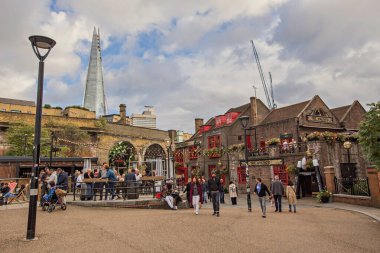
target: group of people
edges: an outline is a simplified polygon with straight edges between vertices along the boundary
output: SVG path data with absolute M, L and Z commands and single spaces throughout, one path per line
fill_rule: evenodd
M 76 188 L 79 189 L 85 186 L 85 193 L 83 196 L 83 200 L 92 200 L 94 196 L 99 194 L 100 200 L 103 200 L 103 192 L 104 194 L 105 200 L 112 200 L 120 198 L 120 193 L 125 200 L 127 192 L 127 188 L 131 188 L 140 184 L 141 182 L 141 175 L 138 169 L 129 169 L 127 174 L 119 174 L 119 172 L 110 167 L 107 163 L 103 163 L 101 169 L 92 171 L 91 169 L 87 169 L 85 173 L 84 172 L 76 171 L 74 180 L 76 183 Z M 93 184 L 90 180 L 84 180 L 87 179 L 108 179 L 103 182 L 97 182 Z
M 8 199 L 11 198 L 15 198 L 19 193 L 25 189 L 25 185 L 21 185 L 21 186 L 17 192 L 12 192 L 9 186 L 9 183 L 7 182 L 0 184 L 0 191 L 2 198 L 3 196 L 3 201 L 6 206 L 8 203 Z
M 56 189 L 60 189 L 66 192 L 67 192 L 68 188 L 68 174 L 60 168 L 56 170 L 46 167 L 45 169 L 41 170 L 39 177 L 39 181 L 41 182 L 41 194 L 40 205 L 42 206 L 44 200 L 54 194 Z M 62 197 L 62 201 L 66 204 L 66 197 Z M 45 198 L 43 197 L 46 196 Z
M 194 208 L 195 213 L 197 216 L 203 203 L 207 203 L 207 199 L 211 199 L 213 208 L 213 216 L 220 217 L 220 204 L 224 202 L 224 193 L 223 180 L 218 178 L 215 173 L 212 173 L 211 177 L 207 182 L 202 176 L 201 178 L 195 177 L 189 180 L 189 182 L 186 186 L 184 193 L 186 193 L 190 208 Z M 282 212 L 282 196 L 286 193 L 289 205 L 289 212 L 293 212 L 296 213 L 296 197 L 295 188 L 292 182 L 289 181 L 285 191 L 283 184 L 277 175 L 269 188 L 262 182 L 261 178 L 256 178 L 256 184 L 253 191 L 258 197 L 259 204 L 262 212 L 262 217 L 266 219 L 266 207 L 267 197 L 274 202 L 275 208 L 275 212 Z M 163 186 L 162 196 L 168 204 L 173 210 L 177 210 L 177 204 L 181 199 L 178 193 L 174 193 L 172 187 L 172 183 L 168 183 Z M 237 186 L 231 181 L 228 188 L 232 206 L 237 204 Z

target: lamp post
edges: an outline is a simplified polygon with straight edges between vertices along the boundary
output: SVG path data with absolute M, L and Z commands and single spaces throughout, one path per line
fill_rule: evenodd
M 26 240 L 32 240 L 36 239 L 35 235 L 36 219 L 37 200 L 38 186 L 38 179 L 37 175 L 40 161 L 41 131 L 42 106 L 43 92 L 44 61 L 56 43 L 53 39 L 47 37 L 35 35 L 29 37 L 33 50 L 39 60 L 38 82 L 37 95 L 37 100 L 35 122 L 34 146 L 33 149 L 33 165 L 31 177 L 30 190 L 30 199 L 28 217 L 27 233 Z M 41 48 L 44 52 L 43 56 L 40 52 Z
M 249 120 L 249 116 L 241 116 L 239 118 L 242 128 L 243 126 L 244 131 L 244 135 L 245 153 L 245 158 L 246 176 L 246 183 L 247 201 L 248 211 L 250 212 L 252 211 L 251 204 L 251 198 L 250 181 L 248 165 L 248 151 L 247 146 L 246 131 L 248 126 Z
M 352 143 L 350 141 L 346 141 L 343 143 L 343 147 L 347 150 L 347 158 L 349 164 L 351 162 L 350 155 L 350 150 L 352 146 Z
M 169 173 L 170 167 L 170 143 L 171 143 L 169 139 L 166 139 L 165 141 L 167 149 L 167 174 L 169 179 L 170 177 L 170 171 Z

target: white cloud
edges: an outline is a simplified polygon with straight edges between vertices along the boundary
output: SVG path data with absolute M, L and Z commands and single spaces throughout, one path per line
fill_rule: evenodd
M 0 55 L 0 89 L 5 91 L 0 96 L 34 100 L 38 63 L 27 38 L 33 33 L 53 37 L 58 42 L 47 59 L 45 67 L 46 84 L 45 101 L 54 105 L 81 104 L 87 70 L 87 59 L 94 26 L 99 27 L 102 41 L 104 74 L 108 105 L 111 112 L 117 112 L 120 103 L 126 103 L 128 114 L 141 111 L 144 105 L 156 105 L 159 127 L 165 129 L 181 129 L 192 132 L 194 117 L 208 118 L 223 113 L 230 108 L 249 102 L 249 97 L 254 94 L 252 83 L 258 87 L 258 96 L 265 102 L 263 90 L 249 40 L 254 38 L 265 76 L 270 70 L 274 81 L 275 97 L 280 106 L 309 99 L 318 93 L 330 107 L 351 104 L 354 99 L 358 99 L 364 104 L 378 99 L 380 95 L 378 66 L 380 62 L 379 21 L 376 13 L 380 2 L 367 0 L 362 1 L 342 0 L 331 2 L 303 0 L 265 0 L 159 1 L 118 1 L 68 0 L 57 0 L 54 9 L 50 8 L 52 1 L 25 1 L 18 0 L 4 2 L 0 14 L 0 32 L 6 36 L 0 36 L 0 46 L 4 49 Z M 144 44 L 140 43 L 142 33 L 144 37 Z

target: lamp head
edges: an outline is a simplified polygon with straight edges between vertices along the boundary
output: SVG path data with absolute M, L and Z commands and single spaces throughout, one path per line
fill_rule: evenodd
M 243 116 L 239 117 L 240 122 L 242 127 L 245 129 L 248 125 L 249 120 L 249 116 Z
M 44 36 L 34 35 L 29 37 L 32 47 L 37 57 L 42 61 L 47 57 L 50 52 L 51 49 L 55 46 L 56 42 L 52 39 Z M 43 55 L 41 55 L 39 49 L 45 49 L 48 51 Z

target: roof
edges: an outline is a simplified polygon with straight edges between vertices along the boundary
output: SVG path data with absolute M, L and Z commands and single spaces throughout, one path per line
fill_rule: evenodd
M 260 124 L 264 124 L 281 121 L 287 119 L 296 118 L 309 103 L 312 100 L 307 100 L 309 101 L 306 101 L 291 105 L 275 109 L 272 110 L 263 120 Z
M 234 112 L 243 112 L 249 108 L 250 107 L 250 103 L 246 104 L 245 104 L 238 107 L 232 108 L 231 108 L 225 113 Z
M 35 102 L 33 101 L 22 100 L 14 99 L 4 98 L 0 98 L 0 103 L 9 104 L 17 105 L 28 106 L 35 106 Z
M 344 106 L 331 109 L 332 113 L 337 117 L 339 121 L 341 121 L 348 110 L 350 109 L 351 105 L 348 105 Z
M 29 156 L 0 156 L 0 163 L 15 162 L 33 162 L 33 157 Z M 52 157 L 52 162 L 82 162 L 84 161 L 84 157 Z M 49 157 L 41 157 L 40 160 L 40 165 L 43 166 L 42 163 L 47 162 L 49 162 Z M 92 157 L 90 158 L 92 162 L 97 162 L 98 160 L 98 158 L 96 157 Z

